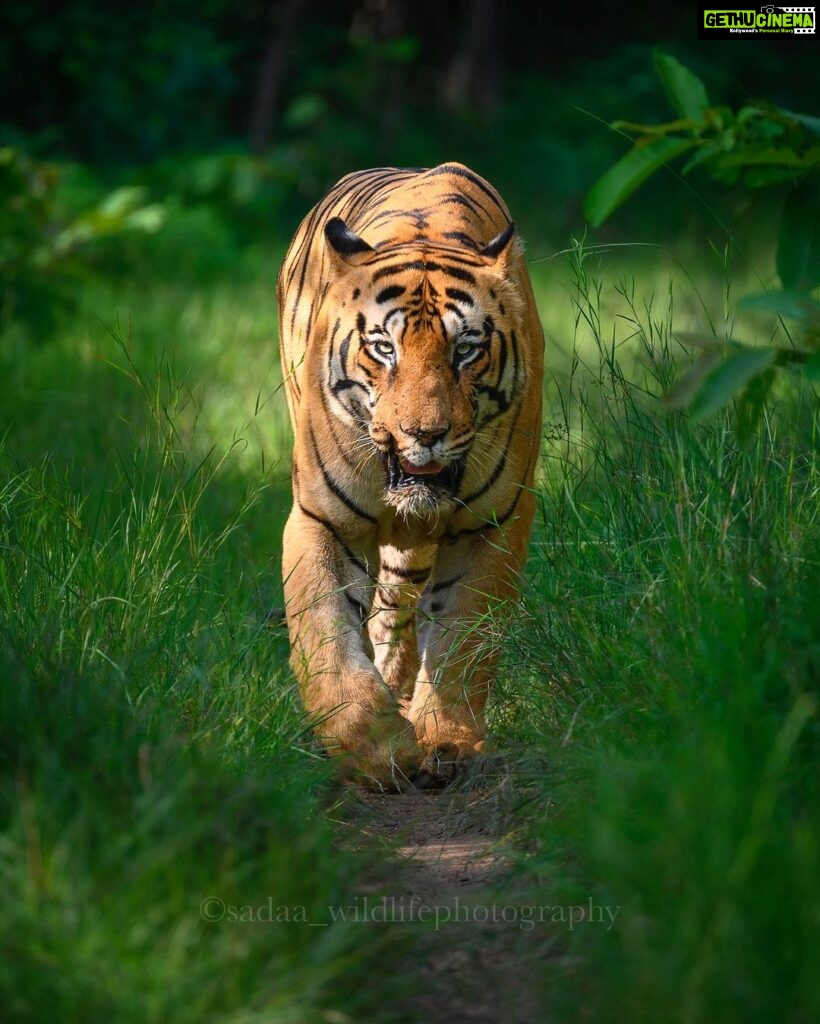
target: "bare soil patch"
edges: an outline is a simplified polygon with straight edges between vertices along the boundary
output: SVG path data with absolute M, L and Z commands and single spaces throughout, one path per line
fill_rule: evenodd
M 408 1019 L 433 1024 L 500 1021 L 510 1024 L 547 1020 L 539 987 L 539 962 L 557 952 L 554 932 L 546 924 L 529 924 L 525 918 L 531 899 L 523 886 L 510 881 L 511 848 L 506 829 L 511 784 L 506 780 L 432 792 L 418 792 L 393 795 L 355 792 L 341 826 L 343 841 L 374 852 L 372 875 L 360 903 L 372 921 L 381 917 L 389 926 L 414 930 L 405 963 L 389 965 L 389 969 L 414 979 L 404 1006 Z

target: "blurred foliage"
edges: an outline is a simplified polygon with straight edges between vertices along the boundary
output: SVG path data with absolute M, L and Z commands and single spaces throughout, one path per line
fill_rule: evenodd
M 104 6 L 89 0 L 6 0 L 0 7 L 0 133 L 12 144 L 21 132 L 47 153 L 107 166 L 131 167 L 171 155 L 241 148 L 246 144 L 264 63 L 290 15 L 294 24 L 281 53 L 282 84 L 271 112 L 272 148 L 306 138 L 321 149 L 323 179 L 362 162 L 424 162 L 425 154 L 415 155 L 420 136 L 457 147 L 472 140 L 472 151 L 494 161 L 513 163 L 511 150 L 532 137 L 537 158 L 546 131 L 558 129 L 540 173 L 550 176 L 566 145 L 591 142 L 592 126 L 570 103 L 606 120 L 631 107 L 653 116 L 657 105 L 643 57 L 647 45 L 660 39 L 679 41 L 686 57 L 710 68 L 710 81 L 734 102 L 747 89 L 758 89 L 786 107 L 812 88 L 811 62 L 797 62 L 783 41 L 735 46 L 710 45 L 704 62 L 693 48 L 693 16 L 688 6 L 666 5 L 648 19 L 641 10 L 619 7 L 597 12 L 594 35 L 570 16 L 516 2 L 492 4 L 495 22 L 485 43 L 500 71 L 492 102 L 477 104 L 470 94 L 457 103 L 445 87 L 454 63 L 470 45 L 469 21 L 478 4 L 464 0 L 447 8 L 431 0 L 419 0 L 411 7 L 396 0 L 346 0 L 335 4 L 286 0 L 163 0 L 157 3 Z M 544 45 L 561 27 L 561 48 Z M 486 70 L 478 65 L 473 76 L 486 79 Z
M 95 202 L 77 209 L 72 208 L 78 197 L 72 186 L 72 169 L 36 160 L 11 147 L 0 148 L 0 275 L 5 285 L 0 323 L 16 318 L 47 324 L 56 307 L 71 301 L 73 287 L 84 269 L 83 254 L 99 240 L 132 231 L 155 233 L 163 224 L 164 212 L 161 204 L 146 202 L 147 189 L 137 186 L 122 186 L 98 195 Z
M 649 41 L 660 36 L 681 41 L 678 49 L 712 88 L 742 104 L 744 88 L 757 88 L 788 108 L 812 88 L 809 62 L 792 62 L 785 77 L 782 41 L 737 46 L 709 45 L 709 60 L 691 42 L 691 12 L 673 5 L 657 12 L 651 25 L 639 10 L 604 11 L 596 21 L 595 37 L 566 17 L 559 54 L 543 47 L 556 29 L 555 12 L 496 3 L 491 37 L 494 88 L 481 99 L 468 89 L 457 101 L 448 87 L 455 61 L 469 48 L 471 18 L 481 4 L 464 0 L 454 10 L 421 0 L 411 10 L 396 0 L 350 0 L 332 5 L 313 0 L 253 0 L 237 6 L 225 0 L 165 0 L 156 4 L 106 8 L 87 0 L 7 0 L 0 8 L 0 145 L 13 152 L 16 170 L 3 169 L 1 203 L 11 221 L 3 251 L 4 317 L 39 335 L 87 272 L 114 278 L 159 274 L 207 281 L 262 254 L 271 262 L 302 216 L 333 182 L 353 168 L 382 165 L 426 166 L 458 158 L 491 179 L 509 202 L 535 260 L 552 255 L 578 225 L 584 192 L 617 157 L 618 139 L 599 127 L 631 109 L 661 122 L 665 108 L 646 59 Z M 703 186 L 704 208 L 668 202 L 667 189 L 647 181 L 644 204 L 632 206 L 607 228 L 609 238 L 639 235 L 650 242 L 714 222 L 707 206 L 724 213 L 718 186 Z M 268 121 L 262 149 L 250 151 L 265 71 L 274 64 L 279 78 L 261 121 Z M 473 74 L 487 78 L 480 61 Z
M 610 126 L 617 132 L 638 136 L 631 151 L 604 174 L 587 195 L 584 210 L 591 224 L 598 226 L 651 175 L 677 157 L 689 152 L 690 156 L 682 171 L 683 175 L 702 166 L 720 183 L 754 189 L 782 185 L 790 185 L 780 222 L 777 267 L 784 288 L 810 289 L 820 284 L 820 241 L 816 238 L 820 212 L 820 119 L 790 111 L 765 101 L 748 103 L 735 112 L 729 107 L 711 105 L 704 83 L 671 55 L 655 53 L 655 69 L 679 118 L 660 124 L 639 124 L 617 120 Z
M 759 421 L 778 366 L 794 368 L 813 382 L 820 381 L 820 304 L 810 294 L 820 283 L 820 119 L 762 101 L 748 102 L 738 110 L 711 105 L 705 85 L 694 73 L 670 55 L 655 53 L 655 70 L 679 118 L 655 125 L 616 121 L 610 127 L 622 134 L 638 134 L 632 149 L 597 181 L 587 195 L 584 207 L 587 219 L 597 227 L 650 177 L 680 155 L 691 154 L 681 173 L 704 167 L 720 185 L 742 186 L 744 191 L 774 187 L 787 188 L 777 230 L 776 268 L 782 288 L 749 297 L 744 308 L 796 323 L 802 344 L 798 347 L 753 347 L 732 339 L 689 335 L 682 339 L 698 346 L 704 356 L 686 372 L 666 396 L 670 405 L 688 408 L 698 420 L 712 414 L 737 397 L 740 433 L 746 433 Z
M 0 15 L 0 66 L 4 66 L 4 119 L 41 133 L 40 143 L 86 160 L 121 164 L 150 159 L 167 150 L 214 145 L 223 138 L 224 103 L 236 85 L 231 62 L 240 57 L 238 42 L 230 31 L 225 31 L 232 6 L 220 0 L 180 0 L 151 4 L 123 4 L 107 7 L 90 0 L 73 0 L 69 3 L 7 0 Z

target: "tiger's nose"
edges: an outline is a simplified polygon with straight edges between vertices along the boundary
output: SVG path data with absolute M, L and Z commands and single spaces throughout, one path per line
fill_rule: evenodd
M 425 446 L 430 447 L 447 434 L 450 428 L 450 424 L 440 424 L 422 427 L 413 425 L 407 426 L 400 424 L 401 430 L 406 434 L 412 437 Z

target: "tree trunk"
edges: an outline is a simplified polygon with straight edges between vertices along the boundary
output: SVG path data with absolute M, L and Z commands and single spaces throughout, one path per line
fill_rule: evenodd
M 284 2 L 273 5 L 270 12 L 272 27 L 260 66 L 250 117 L 250 141 L 252 152 L 263 155 L 271 146 L 274 120 L 277 114 L 288 61 L 290 41 L 293 29 L 307 4 L 307 0 L 284 0 Z
M 486 112 L 490 112 L 497 106 L 499 99 L 499 73 L 500 61 L 498 45 L 498 0 L 471 0 L 464 37 L 444 77 L 442 91 L 443 100 L 448 107 L 456 109 L 472 105 Z

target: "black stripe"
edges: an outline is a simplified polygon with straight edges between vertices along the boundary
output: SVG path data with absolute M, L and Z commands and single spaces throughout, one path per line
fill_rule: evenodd
M 360 230 L 367 230 L 383 220 L 402 216 L 405 211 L 400 209 L 388 209 L 379 211 L 368 217 L 359 225 Z
M 402 185 L 405 181 L 413 176 L 415 172 L 394 168 L 378 168 L 371 171 L 372 177 L 368 185 L 354 196 L 354 209 L 358 215 L 360 210 L 367 214 L 370 207 L 372 198 L 380 192 L 388 195 Z M 353 226 L 358 228 L 358 223 Z
M 453 203 L 465 206 L 471 213 L 479 215 L 479 207 L 472 199 L 460 193 L 451 193 L 446 195 L 442 199 L 442 204 L 447 203 Z
M 476 284 L 476 277 L 471 273 L 459 267 L 454 266 L 450 263 L 439 266 L 434 264 L 430 265 L 428 269 L 438 269 L 452 278 L 472 284 Z
M 338 534 L 333 526 L 330 522 L 308 509 L 299 500 L 298 505 L 302 513 L 328 530 L 342 549 L 348 560 L 360 570 L 363 574 L 367 576 L 372 580 L 374 579 L 368 571 L 366 566 L 350 549 L 344 542 Z
M 442 264 L 430 261 L 418 260 L 413 260 L 381 268 L 373 276 L 374 282 L 383 278 L 396 275 L 411 270 L 420 270 L 426 273 L 440 271 L 458 280 L 465 281 L 472 284 L 477 283 L 474 275 L 468 271 L 450 264 Z
M 430 588 L 430 593 L 437 593 L 454 585 L 460 582 L 464 575 L 437 583 Z
M 332 431 L 331 435 L 343 460 L 350 469 L 355 473 L 359 472 L 360 463 L 356 463 L 351 460 L 348 455 L 348 446 L 343 445 L 337 433 Z M 323 410 L 331 423 L 333 415 L 328 405 L 326 392 L 323 386 L 319 389 Z M 332 386 L 328 380 L 328 387 Z
M 345 594 L 345 598 L 362 621 L 368 617 L 368 610 L 363 603 L 359 601 L 348 592 L 346 590 Z
M 332 375 L 333 355 L 333 343 L 338 332 L 341 326 L 341 320 L 337 317 L 329 339 L 328 352 L 328 365 L 329 371 Z
M 301 235 L 297 232 L 287 252 L 283 266 L 288 266 L 287 280 L 284 284 L 283 291 L 289 291 L 300 265 L 304 249 L 312 243 L 315 223 L 319 215 L 320 203 L 312 209 L 303 222 L 304 228 L 300 224 Z
M 444 164 L 428 172 L 432 176 L 447 174 L 462 178 L 469 181 L 491 199 L 496 206 L 505 216 L 509 221 L 509 214 L 500 200 L 496 192 L 475 174 L 462 167 L 458 167 L 450 164 Z
M 477 393 L 486 394 L 490 399 L 496 403 L 498 411 L 495 415 L 500 415 L 509 408 L 509 398 L 500 390 L 490 385 L 482 385 L 477 388 Z
M 347 373 L 347 360 L 352 332 L 351 332 L 342 342 L 339 348 L 339 358 L 342 372 L 346 377 Z
M 479 259 L 472 256 L 464 249 L 455 249 L 450 245 L 438 243 L 434 240 L 424 240 L 423 247 L 426 253 L 434 253 L 453 263 L 474 268 L 480 270 L 485 269 L 485 264 Z M 421 246 L 418 239 L 392 244 L 368 259 L 368 267 L 371 268 L 388 261 L 396 259 L 405 254 L 416 255 Z
M 361 209 L 368 206 L 372 197 L 376 195 L 382 187 L 395 180 L 396 176 L 392 168 L 375 168 L 362 172 L 357 172 L 355 178 L 357 187 L 352 189 L 349 185 L 344 190 L 347 207 L 346 215 L 348 219 L 352 216 L 356 216 Z M 359 230 L 359 224 L 356 222 L 350 225 L 355 230 Z M 354 176 L 351 175 L 342 179 L 341 185 Z
M 500 477 L 506 465 L 507 455 L 505 450 L 493 471 L 483 484 L 474 492 L 462 499 L 464 504 L 469 504 L 486 493 Z
M 497 386 L 500 391 L 506 366 L 507 356 L 507 350 L 506 337 L 502 331 L 496 330 L 498 341 L 499 354 L 498 359 L 499 367 L 497 381 Z
M 448 287 L 444 289 L 447 297 L 455 301 L 460 302 L 470 307 L 474 307 L 474 301 L 471 295 L 460 289 Z
M 399 273 L 409 270 L 423 270 L 427 269 L 427 265 L 424 261 L 414 260 L 390 266 L 383 267 L 377 271 L 373 276 L 374 282 L 388 276 L 392 276 Z
M 308 422 L 309 433 L 314 455 L 326 485 L 331 491 L 343 504 L 360 517 L 374 524 L 378 523 L 377 519 L 366 512 L 352 500 L 328 473 L 320 454 L 311 422 Z
M 442 237 L 458 241 L 470 248 L 477 251 L 479 247 L 475 240 L 465 232 L 459 231 L 447 231 L 442 233 Z
M 406 290 L 404 286 L 398 285 L 390 285 L 379 292 L 376 297 L 376 303 L 380 305 L 403 294 Z
M 441 538 L 450 543 L 456 543 L 461 537 L 473 535 L 484 532 L 489 532 L 501 527 L 513 514 L 524 489 L 524 484 L 520 483 L 515 497 L 511 505 L 504 514 L 493 522 L 478 527 L 461 529 L 454 534 L 447 533 Z
M 345 378 L 333 384 L 330 389 L 336 398 L 342 392 L 353 388 L 358 387 L 365 391 L 369 398 L 370 393 L 366 387 L 361 382 L 353 380 L 349 378 Z
M 413 569 L 406 569 L 402 567 L 395 567 L 384 564 L 380 565 L 380 577 L 382 572 L 386 572 L 411 582 L 423 582 L 428 578 L 432 568 L 432 566 L 422 569 L 415 570 Z
M 468 504 L 485 494 L 493 485 L 501 475 L 505 467 L 509 450 L 521 411 L 521 405 L 519 404 L 515 412 L 500 459 L 489 476 L 481 486 L 474 492 L 460 500 L 462 500 L 464 504 Z

